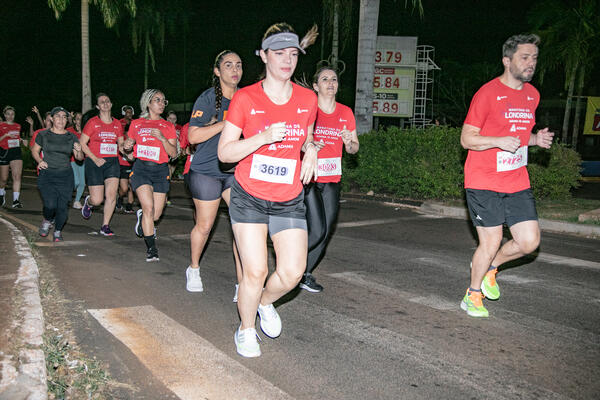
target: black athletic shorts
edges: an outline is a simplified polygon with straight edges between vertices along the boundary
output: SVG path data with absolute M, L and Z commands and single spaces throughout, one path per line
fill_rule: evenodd
M 9 165 L 11 161 L 16 160 L 22 160 L 22 155 L 21 148 L 19 147 L 13 147 L 15 148 L 3 149 L 5 148 L 0 148 L 0 165 Z
M 189 188 L 193 198 L 198 200 L 209 201 L 220 199 L 223 192 L 229 188 L 230 188 L 233 182 L 234 178 L 233 174 L 217 177 L 199 173 L 190 170 L 188 174 L 188 180 Z
M 231 192 L 229 212 L 232 225 L 239 223 L 267 224 L 271 236 L 281 231 L 288 229 L 300 229 L 307 230 L 306 215 L 306 211 L 304 203 L 304 194 L 303 190 L 296 198 L 283 202 L 276 202 L 260 199 L 247 193 L 234 178 L 231 188 Z
M 85 168 L 85 174 L 86 184 L 89 186 L 97 186 L 104 185 L 104 180 L 111 178 L 119 178 L 120 174 L 120 168 L 118 160 L 118 157 L 104 157 L 105 163 L 100 167 L 98 167 L 91 158 L 85 158 L 84 164 Z
M 466 198 L 470 216 L 474 226 L 491 227 L 505 224 L 509 227 L 520 222 L 532 220 L 538 221 L 534 197 L 531 189 L 528 189 L 513 193 L 505 193 L 486 190 L 466 189 Z
M 170 186 L 170 178 L 168 164 L 164 163 L 159 164 L 151 161 L 146 161 L 137 159 L 134 163 L 130 177 L 131 186 L 134 191 L 143 185 L 150 185 L 153 187 L 153 191 L 157 193 L 168 193 Z
M 129 179 L 130 175 L 132 171 L 132 165 L 128 166 L 124 165 L 119 165 L 120 169 L 120 174 L 119 178 L 122 179 Z

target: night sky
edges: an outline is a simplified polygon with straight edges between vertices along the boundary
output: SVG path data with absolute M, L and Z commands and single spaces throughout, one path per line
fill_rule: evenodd
M 185 40 L 181 30 L 175 37 L 167 34 L 164 51 L 156 47 L 156 72 L 150 74 L 149 86 L 162 89 L 171 103 L 191 102 L 210 85 L 214 56 L 225 47 L 239 53 L 245 65 L 242 86 L 254 82 L 262 70 L 262 63 L 254 54 L 267 27 L 276 22 L 287 21 L 302 35 L 313 23 L 322 24 L 321 1 L 311 0 L 288 2 L 267 0 L 256 2 L 232 1 L 225 2 L 190 2 L 195 5 L 188 11 L 190 28 Z M 79 109 L 81 100 L 80 43 L 80 2 L 73 0 L 59 22 L 44 0 L 3 0 L 3 10 L 0 16 L 0 52 L 2 59 L 0 66 L 0 108 L 9 103 L 17 108 L 17 122 L 22 122 L 33 105 L 38 105 L 42 112 L 58 104 L 70 109 Z M 446 59 L 461 63 L 488 62 L 498 64 L 497 74 L 501 72 L 500 56 L 502 43 L 512 34 L 529 31 L 526 14 L 531 4 L 520 1 L 487 1 L 467 0 L 457 1 L 423 0 L 425 14 L 422 20 L 416 12 L 404 8 L 404 0 L 382 0 L 380 6 L 379 35 L 419 36 L 419 44 L 433 45 L 436 49 L 436 62 L 443 70 Z M 139 96 L 143 90 L 144 59 L 142 50 L 134 54 L 127 20 L 122 20 L 116 29 L 106 29 L 97 10 L 90 5 L 90 41 L 92 94 L 102 91 L 111 96 L 115 116 L 122 104 L 133 104 L 138 111 Z M 353 107 L 359 6 L 356 0 L 353 7 L 354 23 L 351 36 L 341 56 L 347 66 L 338 100 Z M 311 77 L 321 53 L 321 39 L 301 59 L 296 75 Z M 547 93 L 558 96 L 562 85 L 559 78 L 548 80 L 544 87 Z

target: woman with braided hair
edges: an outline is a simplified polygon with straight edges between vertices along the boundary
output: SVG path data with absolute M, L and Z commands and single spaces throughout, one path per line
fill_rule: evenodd
M 220 205 L 221 197 L 229 206 L 230 188 L 233 181 L 233 173 L 229 171 L 235 166 L 220 164 L 217 155 L 217 147 L 230 101 L 236 91 L 243 72 L 241 59 L 236 53 L 230 50 L 224 50 L 216 56 L 213 68 L 213 86 L 201 94 L 196 101 L 193 108 L 188 131 L 188 140 L 190 145 L 196 145 L 196 150 L 193 154 L 188 180 L 195 207 L 195 225 L 190 233 L 191 245 L 191 262 L 186 271 L 186 289 L 191 292 L 200 292 L 204 290 L 199 271 L 199 261 L 215 220 Z M 238 283 L 241 279 L 241 266 L 234 241 L 233 250 Z M 233 301 L 237 301 L 237 294 L 238 284 Z
M 241 323 L 234 335 L 237 353 L 245 357 L 257 357 L 262 354 L 256 338 L 255 322 L 258 311 L 262 333 L 272 338 L 278 337 L 282 329 L 281 319 L 272 304 L 297 285 L 305 271 L 307 254 L 307 228 L 303 186 L 317 176 L 317 151 L 321 147 L 313 142 L 313 127 L 317 112 L 317 96 L 310 90 L 293 83 L 292 78 L 301 52 L 316 39 L 316 26 L 301 42 L 291 26 L 285 23 L 277 23 L 268 28 L 262 40 L 261 49 L 257 52 L 265 66 L 265 78 L 257 83 L 239 90 L 232 100 L 218 147 L 219 159 L 224 162 L 238 162 L 232 187 L 229 214 L 243 269 L 243 274 L 239 289 L 238 307 Z M 276 256 L 276 269 L 269 277 L 267 235 L 271 237 Z M 305 155 L 301 160 L 301 150 Z

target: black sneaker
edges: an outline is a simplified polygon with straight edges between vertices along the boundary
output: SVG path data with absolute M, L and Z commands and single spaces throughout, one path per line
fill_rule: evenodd
M 123 211 L 123 206 L 122 199 L 121 197 L 117 197 L 115 209 L 115 211 Z
M 152 248 L 147 249 L 146 262 L 150 262 L 159 261 L 158 251 L 156 247 L 152 247 Z
M 125 203 L 124 211 L 125 213 L 130 214 L 134 213 L 133 207 L 132 204 L 128 203 L 126 205 Z
M 13 201 L 12 208 L 23 208 L 23 206 L 21 202 L 18 199 Z
M 304 289 L 310 292 L 315 293 L 321 292 L 323 290 L 323 286 L 317 283 L 314 277 L 310 273 L 308 274 L 304 274 L 302 279 L 299 284 L 300 288 Z

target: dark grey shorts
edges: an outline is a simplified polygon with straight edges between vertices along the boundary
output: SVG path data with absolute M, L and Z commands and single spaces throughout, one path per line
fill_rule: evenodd
M 231 196 L 229 212 L 232 225 L 239 223 L 268 224 L 270 236 L 287 229 L 300 229 L 307 230 L 306 217 L 306 212 L 304 202 L 304 193 L 302 192 L 294 199 L 284 202 L 274 202 L 257 198 L 249 194 L 234 179 L 231 189 Z
M 223 192 L 231 187 L 234 178 L 233 174 L 220 176 L 214 176 L 203 174 L 190 170 L 188 174 L 188 179 L 187 183 L 193 198 L 198 200 L 209 201 L 220 199 Z
M 470 216 L 474 226 L 491 227 L 505 224 L 509 227 L 520 222 L 532 220 L 538 220 L 534 197 L 531 189 L 528 189 L 513 193 L 505 193 L 486 190 L 466 189 L 466 198 Z

